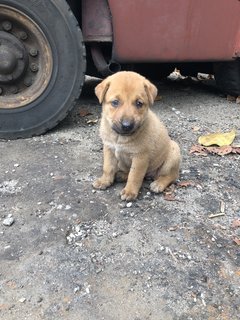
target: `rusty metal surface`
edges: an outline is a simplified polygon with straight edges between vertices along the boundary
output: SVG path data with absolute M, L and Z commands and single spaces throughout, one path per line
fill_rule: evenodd
M 113 58 L 121 62 L 140 61 L 144 62 L 165 61 L 184 61 L 229 60 L 239 55 L 240 49 L 240 1 L 236 0 L 203 0 L 199 1 L 193 0 L 155 0 L 149 1 L 141 0 L 121 1 L 109 0 L 109 4 L 113 20 L 114 55 Z
M 85 42 L 92 41 L 97 41 L 108 42 L 112 41 L 112 31 L 111 18 L 109 9 L 108 4 L 106 0 L 92 0 L 90 1 L 86 0 L 82 0 L 82 29 L 84 40 Z
M 0 62 L 0 109 L 6 109 L 19 108 L 27 105 L 37 99 L 44 92 L 48 85 L 52 74 L 53 63 L 51 47 L 40 28 L 26 15 L 16 9 L 4 5 L 0 5 L 0 57 L 2 58 Z

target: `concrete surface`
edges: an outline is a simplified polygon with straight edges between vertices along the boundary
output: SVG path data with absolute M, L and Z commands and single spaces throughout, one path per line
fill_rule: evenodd
M 171 136 L 180 144 L 183 157 L 180 180 L 168 194 L 155 195 L 149 192 L 149 181 L 145 182 L 138 200 L 132 203 L 121 202 L 119 194 L 123 184 L 116 184 L 106 191 L 94 191 L 91 186 L 92 181 L 101 174 L 102 145 L 98 135 L 99 120 L 101 109 L 93 93 L 97 80 L 88 79 L 81 100 L 65 121 L 54 130 L 43 136 L 30 139 L 13 141 L 0 141 L 0 320 L 40 319 L 101 320 L 198 320 L 202 319 L 217 320 L 238 320 L 240 312 L 239 287 L 240 281 L 239 246 L 236 242 L 240 237 L 237 222 L 240 216 L 240 155 L 232 154 L 222 157 L 215 155 L 199 156 L 189 153 L 191 146 L 197 143 L 198 135 L 219 130 L 228 131 L 234 127 L 238 129 L 238 136 L 235 142 L 239 143 L 240 105 L 229 101 L 211 85 L 188 80 L 158 83 L 160 100 L 155 103 L 154 108 L 168 128 Z M 213 219 L 208 216 L 223 213 Z

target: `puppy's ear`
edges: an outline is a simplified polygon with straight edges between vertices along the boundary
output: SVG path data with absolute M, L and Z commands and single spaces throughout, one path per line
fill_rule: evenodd
M 110 83 L 108 79 L 103 80 L 100 84 L 98 84 L 95 88 L 95 93 L 98 99 L 100 104 L 102 104 L 107 91 L 109 89 Z
M 147 94 L 150 105 L 151 104 L 152 106 L 157 95 L 158 90 L 157 90 L 156 86 L 153 85 L 150 81 L 146 80 L 144 84 L 144 87 Z

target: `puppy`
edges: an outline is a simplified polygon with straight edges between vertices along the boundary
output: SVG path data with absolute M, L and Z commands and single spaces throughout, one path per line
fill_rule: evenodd
M 99 189 L 105 189 L 113 184 L 114 180 L 118 178 L 122 181 L 126 181 L 126 185 L 121 192 L 121 199 L 127 201 L 136 199 L 145 176 L 155 179 L 150 185 L 150 190 L 156 193 L 162 192 L 168 186 L 178 178 L 180 161 L 181 157 L 179 147 L 177 143 L 170 139 L 167 130 L 163 124 L 153 112 L 148 108 L 153 104 L 157 94 L 157 88 L 144 77 L 134 72 L 123 71 L 110 76 L 97 85 L 95 89 L 95 93 L 102 107 L 102 115 L 100 127 L 100 136 L 103 142 L 103 150 L 104 156 L 102 176 L 93 183 L 93 187 Z

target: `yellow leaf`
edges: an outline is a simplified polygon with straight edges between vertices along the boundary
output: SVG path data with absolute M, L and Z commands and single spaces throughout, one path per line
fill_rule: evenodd
M 198 143 L 205 146 L 217 145 L 221 147 L 222 146 L 231 145 L 236 135 L 236 131 L 234 128 L 232 131 L 224 133 L 214 133 L 203 136 L 200 136 L 198 140 Z

